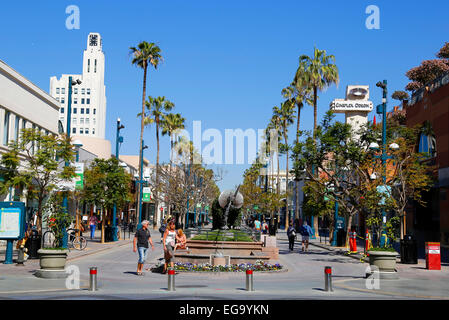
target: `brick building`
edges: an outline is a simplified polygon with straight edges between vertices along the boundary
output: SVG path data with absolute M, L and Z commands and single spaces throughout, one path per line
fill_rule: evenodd
M 407 230 L 415 235 L 423 247 L 425 241 L 436 241 L 441 242 L 441 245 L 449 246 L 449 73 L 424 87 L 414 92 L 409 102 L 404 104 L 406 111 L 406 123 L 408 127 L 412 127 L 416 125 L 423 124 L 427 127 L 421 134 L 419 142 L 419 151 L 429 153 L 429 158 L 426 160 L 436 165 L 435 174 L 436 181 L 431 190 L 423 196 L 428 206 L 424 207 L 415 204 L 407 214 Z

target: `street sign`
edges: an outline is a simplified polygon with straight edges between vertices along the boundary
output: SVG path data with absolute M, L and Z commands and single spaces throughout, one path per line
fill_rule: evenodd
M 7 202 L 0 202 L 0 239 L 7 240 L 15 240 L 22 239 L 24 235 L 25 221 L 25 204 L 22 202 L 17 202 L 9 201 Z
M 78 163 L 75 163 L 75 175 L 76 173 L 75 182 L 75 189 L 77 190 L 81 190 L 83 189 L 84 173 L 84 163 L 80 162 L 76 162 Z
M 143 191 L 142 200 L 144 202 L 150 202 L 151 198 L 151 188 L 149 187 L 143 187 Z
M 345 227 L 345 221 L 344 217 L 338 217 L 336 223 L 337 230 L 338 229 L 344 229 Z

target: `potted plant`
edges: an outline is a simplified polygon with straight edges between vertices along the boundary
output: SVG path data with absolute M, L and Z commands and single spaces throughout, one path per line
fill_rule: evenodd
M 68 252 L 67 248 L 63 248 L 63 239 L 66 235 L 65 230 L 70 224 L 71 219 L 65 208 L 60 205 L 61 201 L 59 201 L 58 197 L 52 197 L 47 204 L 48 214 L 45 218 L 51 236 L 45 238 L 50 239 L 50 243 L 43 243 L 47 246 L 38 250 L 41 268 L 36 272 L 36 276 L 44 278 L 66 278 L 65 267 Z
M 386 224 L 386 239 L 383 246 L 378 245 L 378 246 L 372 248 L 368 251 L 369 261 L 370 266 L 374 266 L 371 271 L 371 275 L 375 271 L 379 271 L 379 277 L 385 279 L 397 279 L 398 277 L 396 266 L 397 258 L 399 255 L 397 251 L 393 248 L 392 244 L 396 241 L 397 237 L 396 233 L 398 229 L 399 219 L 398 217 L 392 217 Z M 370 217 L 372 218 L 367 220 L 369 221 L 368 225 L 371 223 L 377 225 L 379 232 L 381 228 L 380 225 L 381 218 L 377 217 Z M 381 236 L 379 233 L 378 237 L 379 241 Z

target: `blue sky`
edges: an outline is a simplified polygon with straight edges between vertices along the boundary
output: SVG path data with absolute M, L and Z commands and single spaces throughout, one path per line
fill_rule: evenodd
M 129 48 L 144 40 L 160 45 L 164 61 L 157 70 L 150 70 L 147 95 L 164 96 L 176 104 L 175 112 L 179 112 L 186 118 L 187 130 L 192 130 L 192 121 L 201 120 L 203 130 L 214 127 L 224 133 L 225 129 L 263 129 L 272 115 L 272 107 L 282 102 L 281 89 L 289 84 L 297 68 L 300 54 L 312 55 L 314 46 L 335 55 L 340 74 L 340 86 L 333 86 L 319 96 L 319 120 L 328 109 L 333 98 L 344 98 L 347 84 L 361 84 L 370 86 L 373 105 L 380 104 L 381 90 L 374 85 L 378 80 L 388 79 L 389 97 L 394 90 L 402 90 L 407 83 L 405 72 L 425 59 L 431 59 L 449 37 L 448 2 L 444 0 L 434 0 L 425 5 L 420 1 L 364 1 L 360 0 L 338 1 L 199 1 L 171 0 L 117 1 L 45 0 L 40 1 L 3 2 L 0 14 L 0 58 L 44 90 L 48 92 L 50 76 L 68 73 L 81 73 L 83 52 L 89 32 L 98 32 L 102 35 L 106 61 L 107 128 L 106 137 L 115 145 L 115 122 L 118 116 L 126 127 L 122 132 L 124 139 L 120 152 L 126 154 L 138 154 L 140 123 L 136 115 L 141 107 L 142 71 L 131 64 Z M 242 179 L 242 173 L 250 165 L 223 165 L 226 174 L 218 186 L 223 189 L 235 187 Z M 380 30 L 368 30 L 365 26 L 366 15 L 365 10 L 368 5 L 377 5 L 380 10 Z M 68 16 L 65 12 L 66 6 L 74 4 L 80 8 L 80 30 L 68 30 L 64 24 Z M 155 163 L 156 155 L 155 130 L 153 126 L 145 129 L 146 157 Z M 308 131 L 313 127 L 312 107 L 306 105 L 301 115 L 301 128 Z M 168 136 L 161 139 L 161 159 L 168 162 L 169 148 Z M 344 116 L 340 115 L 336 119 L 344 121 Z M 394 103 L 390 98 L 389 110 Z

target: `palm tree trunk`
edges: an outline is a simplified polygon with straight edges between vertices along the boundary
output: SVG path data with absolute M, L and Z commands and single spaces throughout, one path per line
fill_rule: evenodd
M 156 171 L 156 182 L 155 201 L 155 211 L 153 217 L 153 225 L 154 229 L 156 229 L 157 221 L 156 223 L 156 218 L 158 214 L 159 210 L 158 209 L 158 198 L 159 178 L 159 153 L 160 149 L 159 138 L 159 118 L 157 118 L 156 121 L 156 128 L 157 148 L 157 152 Z
M 289 223 L 289 216 L 288 197 L 288 149 L 287 140 L 286 125 L 285 123 L 284 130 L 284 136 L 286 148 L 286 207 L 285 226 L 285 230 L 287 230 Z
M 139 149 L 139 180 L 141 176 L 142 178 L 143 173 L 142 171 L 143 167 L 142 165 L 143 161 L 142 152 L 142 145 L 144 129 L 144 125 L 145 105 L 146 90 L 147 74 L 147 64 L 148 63 L 144 62 L 144 68 L 143 66 L 144 71 L 143 86 L 142 105 L 141 126 L 140 140 Z M 141 205 L 139 200 L 141 195 L 140 194 L 140 188 L 137 188 L 137 199 L 138 199 L 137 203 L 136 220 L 136 225 L 138 222 L 142 218 L 138 216 L 140 211 L 140 207 Z
M 298 219 L 299 219 L 299 187 L 298 189 L 299 180 L 295 180 L 295 185 L 296 189 L 295 200 L 296 205 L 295 208 L 295 218 Z M 299 135 L 300 121 L 300 117 L 301 107 L 302 103 L 297 105 L 297 127 L 296 140 L 296 144 L 300 143 L 299 142 Z
M 317 87 L 315 86 L 313 87 L 314 95 L 314 125 L 313 136 L 314 144 L 316 144 L 316 138 L 317 120 Z M 313 227 L 315 232 L 315 236 L 317 235 L 318 227 L 318 218 L 317 216 L 314 220 Z

